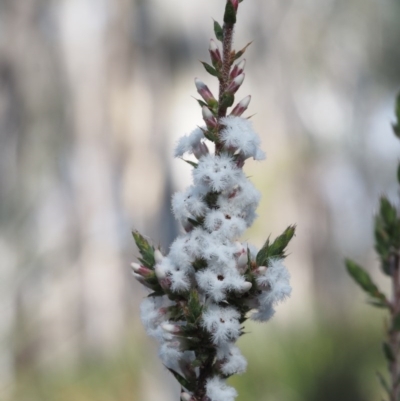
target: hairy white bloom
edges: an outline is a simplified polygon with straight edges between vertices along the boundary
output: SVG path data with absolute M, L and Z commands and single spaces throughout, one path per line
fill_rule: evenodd
M 240 317 L 240 313 L 235 309 L 231 307 L 221 307 L 214 304 L 211 304 L 203 314 L 202 319 L 202 325 L 212 336 L 214 344 L 218 345 L 222 345 L 227 342 L 235 341 L 240 336 L 240 324 L 238 320 Z
M 194 148 L 199 144 L 202 139 L 204 139 L 204 134 L 201 128 L 196 128 L 188 135 L 186 135 L 180 138 L 177 144 L 174 152 L 174 156 L 176 157 L 180 157 L 184 155 L 184 153 L 193 153 Z
M 207 380 L 206 387 L 206 394 L 210 399 L 212 401 L 233 401 L 237 395 L 236 390 L 232 387 L 228 386 L 224 380 L 217 376 L 215 376 Z
M 145 298 L 142 302 L 140 306 L 140 313 L 142 322 L 148 335 L 157 339 L 161 341 L 168 339 L 172 339 L 172 335 L 166 332 L 162 329 L 161 324 L 168 321 L 168 317 L 166 313 L 166 308 L 172 304 L 167 297 L 163 296 L 164 297 L 151 297 Z
M 260 304 L 275 304 L 284 300 L 291 295 L 290 274 L 283 264 L 281 259 L 272 259 L 264 274 L 258 275 L 257 282 L 260 287 L 265 290 L 260 296 Z
M 241 353 L 238 347 L 231 344 L 228 344 L 224 346 L 217 349 L 217 359 L 222 362 L 221 369 L 222 373 L 228 376 L 231 375 L 244 373 L 247 367 L 247 361 Z
M 202 157 L 199 161 L 197 168 L 193 169 L 193 176 L 195 185 L 204 186 L 214 191 L 218 191 L 227 190 L 233 187 L 238 179 L 243 173 L 235 164 L 230 156 L 226 155 L 215 155 L 209 154 L 209 155 Z
M 250 316 L 250 320 L 261 322 L 265 322 L 269 320 L 274 316 L 275 312 L 275 311 L 271 304 L 263 304 L 258 307 L 257 311 Z
M 183 270 L 182 270 L 178 267 L 173 271 L 171 272 L 169 277 L 171 281 L 171 290 L 174 292 L 183 292 L 189 290 L 190 286 L 190 278 L 188 274 Z
M 252 124 L 248 119 L 234 116 L 229 116 L 221 119 L 221 123 L 225 126 L 221 133 L 221 138 L 225 145 L 225 146 L 240 150 L 245 159 L 252 157 L 256 160 L 261 160 L 265 159 L 265 153 L 260 148 L 260 139 L 253 129 Z
M 216 302 L 220 302 L 225 299 L 228 291 L 240 293 L 245 292 L 248 288 L 248 284 L 243 276 L 233 269 L 224 269 L 220 268 L 215 271 L 209 268 L 196 273 L 196 278 L 199 288 L 209 296 Z
M 159 356 L 163 363 L 167 366 L 174 369 L 178 364 L 179 359 L 182 357 L 183 353 L 180 349 L 180 342 L 178 341 L 169 341 L 162 343 L 159 350 Z

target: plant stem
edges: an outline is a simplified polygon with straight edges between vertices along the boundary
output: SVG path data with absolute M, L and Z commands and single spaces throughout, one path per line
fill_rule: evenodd
M 399 368 L 399 349 L 400 351 L 399 334 L 397 330 L 393 330 L 393 324 L 396 317 L 400 312 L 400 268 L 399 264 L 400 260 L 398 255 L 394 254 L 391 258 L 391 266 L 393 291 L 392 312 L 391 310 L 392 318 L 392 326 L 389 330 L 389 344 L 393 354 L 394 360 L 390 362 L 389 367 L 391 375 L 391 380 L 392 384 L 390 397 L 391 401 L 398 401 L 400 393 Z
M 229 83 L 229 78 L 231 66 L 231 58 L 233 38 L 234 25 L 230 24 L 224 23 L 223 28 L 223 49 L 221 75 L 219 78 L 219 92 L 218 121 L 221 118 L 226 116 L 227 107 L 223 105 L 223 101 L 224 95 Z M 216 153 L 219 154 L 222 149 L 222 145 L 219 141 L 216 145 Z

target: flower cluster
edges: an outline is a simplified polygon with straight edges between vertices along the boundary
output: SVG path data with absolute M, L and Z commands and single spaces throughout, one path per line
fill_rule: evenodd
M 285 257 L 285 249 L 294 234 L 295 227 L 291 226 L 271 244 L 269 239 L 259 251 L 252 245 L 239 241 L 242 235 L 255 219 L 260 195 L 241 169 L 248 158 L 261 160 L 266 157 L 260 146 L 260 140 L 248 119 L 241 117 L 250 103 L 250 95 L 238 103 L 227 116 L 227 109 L 234 104 L 234 95 L 244 81 L 244 61 L 235 62 L 245 51 L 229 52 L 230 58 L 223 57 L 217 44 L 212 40 L 210 46 L 210 54 L 213 67 L 203 62 L 207 71 L 219 77 L 222 88 L 218 101 L 205 84 L 196 78 L 196 87 L 203 100 L 199 100 L 205 124 L 179 140 L 174 155 L 182 158 L 189 154 L 195 155 L 197 162 L 191 162 L 193 185 L 183 192 L 175 194 L 172 199 L 172 211 L 183 229 L 182 233 L 171 245 L 168 253 L 163 254 L 137 232 L 132 233 L 141 254 L 140 262 L 132 264 L 134 276 L 152 291 L 141 304 L 141 317 L 148 334 L 160 342 L 159 357 L 182 386 L 181 400 L 204 401 L 232 401 L 238 393 L 225 382 L 228 376 L 245 372 L 247 362 L 235 345 L 236 340 L 243 334 L 243 324 L 248 318 L 258 321 L 267 321 L 273 316 L 275 305 L 290 295 L 289 274 L 282 262 Z M 223 29 L 216 22 L 215 29 L 217 38 L 222 38 L 224 56 L 232 25 L 232 12 L 236 16 L 238 1 L 227 0 Z

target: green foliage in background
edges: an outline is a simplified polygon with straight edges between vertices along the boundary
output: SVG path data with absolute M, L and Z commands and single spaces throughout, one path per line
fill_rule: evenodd
M 382 367 L 383 363 L 378 339 L 381 335 L 379 328 L 379 313 L 363 316 L 359 313 L 353 318 L 319 325 L 311 324 L 302 328 L 292 326 L 283 328 L 273 323 L 266 328 L 256 324 L 248 325 L 248 330 L 252 332 L 252 336 L 243 336 L 239 344 L 249 362 L 248 370 L 245 375 L 233 377 L 230 381 L 239 391 L 238 401 L 322 401 L 374 401 L 379 399 L 379 383 L 375 380 L 366 380 L 365 377 L 375 377 L 376 370 Z M 143 401 L 146 393 L 142 373 L 152 374 L 152 380 L 159 380 L 152 364 L 156 364 L 155 350 L 150 350 L 151 342 L 143 339 L 135 349 L 123 347 L 118 355 L 111 360 L 86 361 L 75 373 L 43 374 L 30 375 L 28 379 L 20 378 L 13 401 Z M 149 351 L 154 354 L 154 359 L 148 359 Z M 133 341 L 127 341 L 131 346 Z M 162 383 L 152 383 L 158 386 Z

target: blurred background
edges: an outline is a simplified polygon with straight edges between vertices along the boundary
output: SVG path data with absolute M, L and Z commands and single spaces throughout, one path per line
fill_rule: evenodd
M 166 250 L 179 231 L 170 212 L 170 196 L 190 184 L 190 166 L 171 157 L 175 141 L 202 122 L 193 80 L 197 75 L 216 91 L 216 82 L 197 61 L 208 59 L 208 42 L 212 35 L 212 18 L 222 21 L 224 0 L 0 0 L 0 400 L 22 401 L 178 401 L 179 388 L 157 359 L 157 345 L 146 336 L 138 317 L 139 301 L 146 293 L 130 274 L 129 264 L 139 256 L 129 231 L 135 227 Z M 268 325 L 250 324 L 238 344 L 249 361 L 248 372 L 229 381 L 239 389 L 238 401 L 372 401 L 383 395 L 376 378 L 376 370 L 385 368 L 380 345 L 384 313 L 365 304 L 365 297 L 345 273 L 343 259 L 350 256 L 367 267 L 383 288 L 388 289 L 388 282 L 380 274 L 373 249 L 372 224 L 380 193 L 397 200 L 395 173 L 400 145 L 391 132 L 394 97 L 400 86 L 400 4 L 398 0 L 245 0 L 240 6 L 235 42 L 237 49 L 254 40 L 247 52 L 246 79 L 237 98 L 253 95 L 248 114 L 261 137 L 267 161 L 246 163 L 245 171 L 263 194 L 257 222 L 242 238 L 258 245 L 280 234 L 289 224 L 298 223 L 297 237 L 291 242 L 287 265 L 292 275 L 293 294 Z

